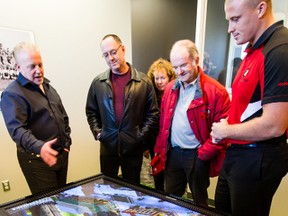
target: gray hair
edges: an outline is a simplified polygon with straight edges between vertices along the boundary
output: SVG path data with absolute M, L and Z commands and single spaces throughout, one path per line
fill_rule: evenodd
M 179 48 L 182 47 L 186 49 L 190 57 L 192 57 L 192 59 L 197 59 L 195 58 L 199 57 L 199 53 L 197 48 L 195 44 L 196 43 L 194 43 L 190 40 L 189 39 L 186 39 L 182 40 L 176 41 L 172 47 L 170 54 L 175 48 Z
M 15 59 L 16 63 L 17 62 L 19 61 L 19 57 L 18 59 L 20 53 L 24 51 L 33 51 L 40 52 L 39 49 L 39 48 L 36 44 L 29 42 L 23 41 L 16 45 L 13 51 L 13 55 Z

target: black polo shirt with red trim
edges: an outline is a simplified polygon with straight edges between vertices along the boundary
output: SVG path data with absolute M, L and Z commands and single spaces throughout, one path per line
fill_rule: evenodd
M 245 51 L 247 54 L 243 60 L 232 85 L 232 101 L 228 121 L 230 124 L 241 123 L 262 115 L 262 106 L 265 104 L 277 102 L 288 102 L 288 29 L 283 26 L 283 20 L 275 23 L 267 29 L 253 46 L 248 46 Z M 286 139 L 286 134 L 283 134 L 283 136 L 269 140 L 267 142 L 278 142 Z M 243 144 L 251 143 L 251 142 L 236 140 L 231 140 L 232 143 Z

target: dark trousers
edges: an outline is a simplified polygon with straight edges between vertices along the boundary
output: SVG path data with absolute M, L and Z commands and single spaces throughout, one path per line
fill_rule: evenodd
M 181 149 L 176 147 L 169 150 L 167 154 L 167 159 L 165 171 L 165 188 L 166 192 L 179 196 L 183 196 L 187 185 L 187 182 L 192 193 L 193 200 L 199 205 L 208 206 L 208 196 L 207 189 L 210 183 L 209 178 L 209 162 L 203 161 L 197 157 L 197 149 L 188 150 L 186 149 Z
M 33 194 L 44 191 L 61 187 L 65 185 L 67 180 L 68 160 L 68 152 L 64 151 L 57 156 L 57 162 L 54 166 L 50 167 L 44 163 L 42 159 L 34 154 L 17 151 L 17 155 L 19 164 L 21 168 L 27 182 L 31 192 Z
M 162 172 L 157 175 L 153 176 L 155 189 L 160 191 L 164 191 L 164 172 Z
M 121 167 L 122 177 L 127 180 L 133 183 L 140 184 L 140 175 L 143 158 L 143 157 L 142 153 L 141 155 L 127 155 L 119 157 L 120 156 L 108 156 L 100 155 L 100 160 L 101 172 L 104 174 L 111 176 L 118 176 L 118 172 L 120 167 Z
M 275 146 L 269 145 L 270 146 L 251 148 L 229 148 L 226 153 L 226 158 L 224 162 L 223 167 L 219 176 L 216 188 L 215 199 L 215 205 L 217 209 L 231 214 L 234 216 L 269 216 L 270 208 L 273 196 L 277 189 L 283 177 L 287 173 L 288 163 L 288 145 Z

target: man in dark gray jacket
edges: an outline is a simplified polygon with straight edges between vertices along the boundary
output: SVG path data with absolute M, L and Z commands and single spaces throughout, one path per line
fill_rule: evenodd
M 109 68 L 108 70 L 96 76 L 91 85 L 87 96 L 86 113 L 88 122 L 95 139 L 100 141 L 100 156 L 101 172 L 107 175 L 114 176 L 118 176 L 119 166 L 121 169 L 123 178 L 134 183 L 140 183 L 140 174 L 143 156 L 143 152 L 148 149 L 148 146 L 158 130 L 159 112 L 157 101 L 152 82 L 145 74 L 138 71 L 125 60 L 125 47 L 118 36 L 113 34 L 109 34 L 104 37 L 101 42 L 101 49 L 104 57 Z

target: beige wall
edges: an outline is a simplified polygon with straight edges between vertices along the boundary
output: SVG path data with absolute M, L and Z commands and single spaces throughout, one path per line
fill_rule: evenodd
M 34 31 L 35 40 L 40 47 L 44 64 L 45 76 L 51 80 L 51 84 L 56 88 L 62 99 L 65 107 L 70 117 L 73 144 L 71 148 L 69 171 L 68 172 L 68 182 L 73 181 L 97 174 L 99 173 L 99 154 L 98 143 L 94 141 L 86 120 L 85 111 L 86 96 L 89 86 L 96 74 L 102 72 L 106 67 L 106 62 L 102 59 L 99 46 L 99 42 L 104 35 L 112 32 L 118 34 L 122 39 L 127 49 L 127 59 L 131 61 L 131 33 L 130 0 L 72 0 L 68 1 L 60 0 L 0 0 L 1 9 L 0 18 L 0 27 L 8 27 Z M 0 183 L 4 180 L 9 180 L 11 185 L 11 191 L 5 192 L 0 187 L 0 203 L 2 203 L 31 194 L 19 167 L 16 157 L 16 149 L 15 145 L 9 136 L 4 125 L 2 114 L 0 114 L 0 144 L 1 148 L 0 167 Z

